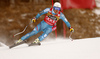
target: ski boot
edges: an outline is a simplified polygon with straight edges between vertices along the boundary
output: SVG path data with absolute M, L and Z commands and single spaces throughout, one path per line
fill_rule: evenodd
M 23 41 L 24 40 L 19 39 L 16 43 L 17 44 Z
M 26 43 L 26 40 L 19 39 L 16 43 L 17 44 L 22 43 Z
M 17 46 L 27 42 L 28 41 L 19 39 L 15 44 L 9 47 L 10 49 Z
M 41 45 L 41 44 L 38 38 L 36 39 L 35 40 L 35 41 L 28 45 L 30 46 L 37 45 Z

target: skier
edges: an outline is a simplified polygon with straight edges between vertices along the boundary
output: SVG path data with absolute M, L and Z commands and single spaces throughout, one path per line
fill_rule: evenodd
M 30 45 L 34 44 L 32 45 L 37 44 L 41 45 L 40 44 L 40 40 L 41 41 L 46 37 L 47 37 L 49 33 L 50 33 L 56 29 L 56 22 L 60 19 L 62 19 L 64 21 L 71 32 L 74 32 L 74 30 L 71 26 L 67 19 L 65 17 L 61 11 L 60 13 L 61 8 L 61 4 L 59 2 L 55 2 L 53 6 L 53 8 L 47 8 L 36 15 L 36 17 L 32 19 L 32 22 L 36 22 L 36 21 L 41 15 L 46 14 L 46 15 L 43 21 L 42 21 L 35 27 L 33 31 L 20 38 L 17 42 L 18 43 L 23 41 L 36 34 L 42 31 L 45 32 L 43 34 L 36 39 L 35 40 L 35 41 L 30 44 Z

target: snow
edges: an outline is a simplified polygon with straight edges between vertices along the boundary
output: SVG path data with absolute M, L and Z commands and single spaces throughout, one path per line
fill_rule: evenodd
M 100 28 L 99 30 L 100 26 L 95 26 L 96 30 L 96 33 L 99 34 L 100 34 Z
M 80 10 L 81 15 L 82 14 L 86 13 L 86 11 L 84 11 Z
M 97 32 L 95 33 L 100 34 L 100 31 L 98 30 L 95 31 Z
M 8 19 L 9 22 L 13 22 L 15 20 L 11 19 Z
M 96 0 L 96 6 L 99 7 L 100 7 L 100 0 Z
M 5 47 L 0 47 L 0 59 L 100 59 L 100 37 L 96 38 L 88 38 L 76 40 L 72 41 L 68 39 L 65 39 L 59 38 L 55 40 L 46 41 L 40 42 L 43 44 L 40 46 L 34 46 L 28 47 L 28 46 L 27 44 L 23 44 L 14 48 L 10 49 L 9 48 L 4 46 Z
M 72 41 L 68 39 L 57 38 L 56 40 L 52 40 L 46 41 L 45 39 L 42 43 L 41 41 L 42 45 L 40 46 L 34 46 L 28 47 L 28 45 L 27 44 L 23 44 L 18 46 L 11 49 L 7 48 L 9 47 L 0 42 L 1 47 L 0 48 L 0 59 L 100 59 L 100 37 L 96 37 L 98 38 L 88 38 L 80 39 Z M 99 9 L 94 9 L 93 12 L 98 15 L 99 18 L 100 13 L 100 9 L 98 8 Z M 96 27 L 96 33 L 100 34 L 99 27 Z M 27 14 L 21 14 L 22 19 L 24 19 Z M 97 4 L 97 7 L 100 7 L 100 2 L 95 3 Z M 85 11 L 81 11 L 80 9 L 80 14 L 81 12 L 83 14 L 87 12 Z M 8 19 L 9 22 L 13 22 L 13 19 Z M 96 19 L 91 19 L 90 21 L 94 22 L 95 20 Z M 100 22 L 100 20 L 97 21 Z M 21 26 L 23 26 L 22 24 Z M 50 39 L 49 37 L 48 39 Z
M 4 47 L 8 47 L 6 45 L 0 42 L 0 45 Z
M 25 17 L 27 16 L 26 12 L 25 14 L 21 14 L 22 19 L 27 19 Z
M 96 5 L 98 8 L 98 9 L 94 9 L 93 12 L 98 15 L 100 15 L 100 7 L 99 9 L 100 6 L 100 0 L 96 0 Z
M 93 12 L 98 15 L 100 15 L 100 9 L 94 9 L 94 11 Z
M 97 21 L 100 22 L 100 20 Z

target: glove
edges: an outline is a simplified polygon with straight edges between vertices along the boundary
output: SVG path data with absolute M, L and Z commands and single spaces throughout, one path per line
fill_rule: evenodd
M 34 24 L 36 22 L 36 18 L 34 18 L 31 20 Z
M 70 32 L 74 32 L 74 31 L 73 27 L 71 27 L 69 28 Z

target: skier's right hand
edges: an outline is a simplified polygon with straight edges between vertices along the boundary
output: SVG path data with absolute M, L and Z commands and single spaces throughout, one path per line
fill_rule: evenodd
M 34 18 L 31 20 L 34 24 L 36 22 L 36 18 Z

